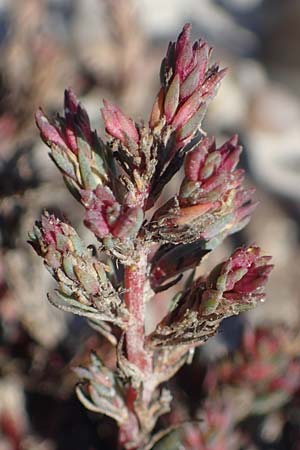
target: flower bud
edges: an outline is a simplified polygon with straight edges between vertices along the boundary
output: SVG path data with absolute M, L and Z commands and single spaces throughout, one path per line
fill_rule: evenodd
M 274 265 L 269 264 L 270 256 L 262 256 L 259 247 L 251 246 L 245 249 L 241 248 L 236 250 L 228 260 L 220 266 L 217 270 L 213 271 L 207 282 L 207 286 L 215 286 L 223 298 L 234 301 L 236 300 L 240 303 L 264 300 L 263 288 Z
M 180 190 L 181 204 L 194 203 L 203 202 L 214 193 L 218 199 L 223 194 L 229 191 L 234 184 L 239 184 L 241 172 L 234 172 L 242 149 L 237 142 L 237 137 L 234 136 L 217 149 L 214 138 L 203 138 L 195 149 L 188 153 L 185 160 L 185 177 Z M 194 182 L 194 190 L 192 188 Z M 191 196 L 188 192 L 192 192 Z
M 41 108 L 37 110 L 35 115 L 36 123 L 40 131 L 41 136 L 43 140 L 46 144 L 50 146 L 52 145 L 56 145 L 63 148 L 67 147 L 66 143 L 59 129 L 55 126 L 50 123 L 47 118 L 44 114 Z
M 128 143 L 127 142 L 127 137 L 137 144 L 139 141 L 139 135 L 136 127 L 133 121 L 125 116 L 122 112 L 121 109 L 110 102 L 106 100 L 103 100 L 104 106 L 101 110 L 102 115 L 106 130 L 108 134 L 115 138 L 119 140 L 124 144 Z
M 93 191 L 81 191 L 82 201 L 86 209 L 85 220 L 85 224 L 98 238 L 102 239 L 110 235 L 118 238 L 123 241 L 136 236 L 143 222 L 144 218 L 143 211 L 140 207 L 124 205 L 120 205 L 116 200 L 112 192 L 108 187 L 99 186 Z

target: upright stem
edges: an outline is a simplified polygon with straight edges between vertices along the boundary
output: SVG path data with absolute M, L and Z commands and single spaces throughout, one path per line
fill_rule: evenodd
M 148 372 L 151 368 L 151 363 L 144 348 L 145 336 L 145 316 L 144 293 L 144 287 L 146 278 L 147 256 L 145 252 L 140 254 L 140 259 L 133 265 L 125 267 L 124 281 L 125 293 L 125 302 L 130 314 L 130 320 L 127 332 L 126 333 L 126 348 L 128 361 L 132 363 L 140 369 L 143 373 Z
M 125 335 L 127 357 L 128 361 L 136 366 L 142 372 L 144 381 L 150 377 L 152 365 L 151 356 L 146 352 L 144 347 L 145 341 L 145 318 L 144 289 L 146 277 L 147 260 L 147 256 L 146 252 L 141 252 L 140 258 L 135 264 L 125 267 L 124 279 L 125 295 L 125 302 L 130 314 L 128 328 Z M 119 429 L 119 447 L 122 448 L 127 444 L 127 449 L 129 443 L 137 442 L 141 438 L 139 428 L 139 423 L 135 412 L 134 403 L 138 394 L 136 390 L 130 385 L 127 390 L 127 406 L 129 414 L 128 419 Z M 144 395 L 144 389 L 142 395 L 146 407 L 151 397 L 148 394 Z M 134 445 L 129 450 L 136 450 L 138 446 Z

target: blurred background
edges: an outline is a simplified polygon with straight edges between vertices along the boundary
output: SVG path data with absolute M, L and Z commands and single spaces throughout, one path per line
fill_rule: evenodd
M 161 449 L 238 450 L 300 450 L 300 291 L 299 287 L 300 269 L 299 223 L 300 205 L 300 0 L 0 0 L 0 320 L 0 450 L 90 450 L 115 448 L 115 429 L 111 422 L 85 411 L 73 394 L 76 379 L 70 368 L 84 361 L 92 347 L 107 355 L 108 347 L 82 320 L 54 310 L 46 300 L 46 293 L 53 288 L 50 277 L 27 243 L 27 234 L 43 209 L 63 213 L 88 241 L 89 236 L 82 226 L 82 210 L 71 197 L 39 138 L 34 122 L 34 112 L 40 105 L 50 116 L 62 109 L 64 87 L 72 87 L 89 113 L 93 126 L 103 133 L 99 110 L 104 97 L 116 102 L 135 120 L 147 119 L 159 85 L 158 71 L 169 40 L 175 40 L 184 23 L 193 23 L 193 38 L 203 37 L 215 48 L 213 58 L 229 68 L 229 72 L 209 110 L 203 128 L 220 141 L 237 132 L 244 147 L 242 162 L 251 184 L 256 186 L 259 205 L 248 228 L 227 241 L 210 256 L 207 265 L 212 266 L 230 253 L 235 246 L 255 242 L 272 255 L 275 266 L 268 288 L 268 301 L 243 318 L 225 321 L 222 332 L 197 353 L 194 364 L 182 370 L 172 385 L 175 399 L 174 411 L 162 426 L 187 417 L 203 417 L 205 424 L 193 425 L 161 444 Z M 166 309 L 168 291 L 149 310 L 149 327 L 160 309 Z M 238 370 L 237 381 L 224 376 L 224 364 Z M 251 329 L 252 345 L 264 348 L 244 348 L 246 328 Z M 248 371 L 241 384 L 241 360 Z M 231 414 L 238 404 L 242 405 L 243 413 Z M 213 408 L 208 398 L 216 398 Z

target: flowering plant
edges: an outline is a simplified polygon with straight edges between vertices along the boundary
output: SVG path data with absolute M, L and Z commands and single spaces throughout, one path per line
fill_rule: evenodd
M 255 205 L 252 199 L 253 190 L 244 188 L 244 171 L 236 168 L 242 150 L 235 135 L 220 147 L 201 130 L 201 123 L 207 108 L 226 72 L 216 64 L 208 65 L 212 49 L 202 40 L 192 43 L 190 39 L 190 25 L 185 25 L 176 42 L 170 44 L 161 66 L 161 88 L 156 99 L 147 125 L 136 123 L 110 102 L 104 101 L 102 115 L 108 139 L 105 143 L 91 127 L 88 115 L 71 90 L 65 92 L 65 115 L 50 122 L 41 109 L 35 116 L 43 140 L 50 147 L 50 155 L 62 174 L 69 190 L 85 209 L 84 224 L 98 238 L 99 250 L 93 253 L 82 241 L 71 225 L 45 212 L 30 234 L 30 242 L 58 284 L 55 295 L 49 294 L 49 301 L 59 308 L 88 318 L 93 326 L 116 347 L 116 369 L 109 369 L 96 354 L 92 353 L 90 366 L 76 369 L 82 382 L 77 388 L 78 397 L 89 410 L 111 416 L 119 425 L 119 447 L 129 449 L 150 449 L 156 437 L 151 435 L 158 418 L 170 410 L 171 394 L 160 385 L 171 378 L 190 357 L 194 349 L 216 333 L 222 319 L 252 308 L 264 298 L 264 287 L 272 266 L 257 246 L 237 249 L 231 257 L 213 270 L 207 277 L 195 278 L 195 269 L 205 255 L 231 234 L 245 226 Z M 177 283 L 184 272 L 192 268 L 192 273 L 172 303 L 170 311 L 161 320 L 151 334 L 145 335 L 145 307 L 155 294 Z M 178 191 L 161 207 L 156 206 L 163 189 L 184 164 L 184 177 Z

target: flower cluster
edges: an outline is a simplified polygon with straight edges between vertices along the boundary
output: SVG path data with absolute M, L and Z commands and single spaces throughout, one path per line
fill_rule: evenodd
M 236 168 L 242 150 L 235 135 L 218 148 L 214 138 L 204 137 L 201 127 L 202 118 L 226 71 L 216 65 L 208 66 L 212 49 L 201 40 L 193 44 L 190 40 L 190 26 L 186 25 L 175 43 L 171 43 L 161 68 L 161 88 L 153 107 L 148 124 L 136 123 L 110 102 L 104 101 L 102 116 L 108 137 L 106 143 L 91 128 L 87 113 L 70 89 L 66 91 L 64 116 L 50 121 L 40 109 L 35 116 L 43 140 L 50 148 L 50 155 L 61 172 L 69 190 L 84 207 L 83 222 L 97 238 L 98 248 L 84 245 L 71 225 L 45 212 L 30 234 L 31 243 L 58 284 L 56 296 L 49 295 L 49 300 L 57 307 L 87 317 L 93 326 L 116 347 L 116 369 L 111 371 L 93 354 L 89 368 L 76 370 L 85 383 L 76 391 L 86 407 L 114 418 L 119 425 L 119 447 L 133 450 L 151 448 L 151 435 L 158 417 L 170 410 L 171 394 L 161 387 L 188 359 L 193 349 L 215 334 L 223 319 L 252 308 L 265 297 L 264 288 L 272 266 L 257 246 L 236 250 L 228 260 L 218 266 L 205 278 L 194 279 L 195 270 L 203 258 L 230 234 L 245 226 L 256 204 L 252 201 L 253 189 L 244 188 L 244 171 Z M 145 304 L 158 292 L 175 284 L 189 268 L 192 272 L 183 289 L 173 301 L 171 310 L 148 337 L 145 332 Z M 179 191 L 162 206 L 158 207 L 156 203 L 164 188 L 183 165 L 184 174 Z

